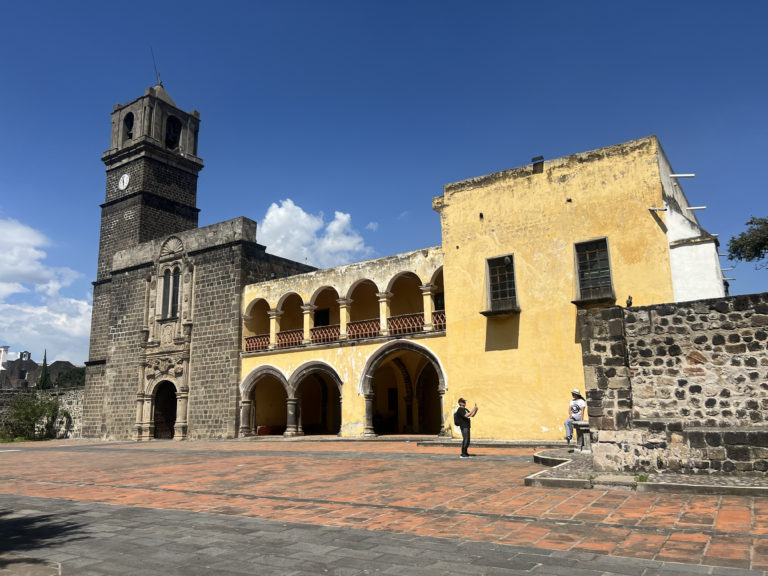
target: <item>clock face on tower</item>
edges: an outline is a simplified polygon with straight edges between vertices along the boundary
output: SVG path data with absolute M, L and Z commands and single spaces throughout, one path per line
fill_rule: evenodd
M 130 178 L 129 174 L 126 173 L 121 176 L 118 183 L 118 186 L 120 190 L 125 190 L 129 184 Z

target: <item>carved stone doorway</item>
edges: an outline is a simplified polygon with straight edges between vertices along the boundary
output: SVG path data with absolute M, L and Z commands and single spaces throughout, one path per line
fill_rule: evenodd
M 160 382 L 155 394 L 154 405 L 154 438 L 159 439 L 174 439 L 174 428 L 176 420 L 177 402 L 175 386 L 168 381 Z

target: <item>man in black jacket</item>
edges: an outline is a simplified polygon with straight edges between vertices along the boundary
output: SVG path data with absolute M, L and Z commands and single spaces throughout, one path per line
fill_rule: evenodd
M 460 427 L 462 435 L 462 446 L 460 458 L 468 458 L 472 456 L 468 453 L 468 449 L 470 442 L 470 435 L 471 423 L 470 418 L 474 417 L 478 411 L 478 407 L 476 403 L 471 411 L 466 408 L 466 401 L 463 397 L 458 400 L 459 406 L 454 415 L 454 424 Z

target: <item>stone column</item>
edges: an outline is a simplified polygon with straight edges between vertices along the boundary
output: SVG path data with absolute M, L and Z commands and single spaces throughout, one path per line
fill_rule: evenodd
M 450 422 L 447 425 L 444 419 L 445 416 L 444 411 L 444 391 L 440 389 L 439 394 L 439 406 L 442 423 L 441 424 L 439 436 L 442 437 L 448 437 L 452 436 L 452 429 L 449 428 Z
M 389 292 L 381 292 L 376 294 L 379 300 L 380 314 L 380 335 L 385 336 L 389 335 L 388 325 L 387 320 L 390 315 L 390 302 L 393 294 Z
M 143 392 L 138 392 L 136 399 L 136 420 L 134 428 L 134 438 L 137 442 L 143 440 L 143 418 L 145 395 Z
M 314 318 L 313 313 L 317 308 L 317 306 L 309 304 L 301 306 L 301 310 L 303 311 L 303 344 L 310 344 L 312 341 L 311 334 L 311 330 L 314 326 Z
M 302 397 L 300 389 L 296 397 L 296 415 L 297 429 L 296 436 L 303 436 L 304 434 L 303 430 L 302 413 Z
M 339 305 L 340 329 L 339 340 L 345 340 L 348 338 L 347 329 L 347 325 L 349 321 L 350 313 L 349 309 L 353 301 L 350 299 L 338 299 L 337 302 Z
M 289 437 L 296 436 L 298 432 L 297 423 L 297 401 L 295 397 L 287 398 L 286 405 L 287 403 L 287 421 L 286 430 L 283 436 Z
M 268 311 L 268 313 L 270 324 L 270 334 L 269 349 L 273 349 L 277 347 L 277 334 L 280 330 L 280 318 L 282 315 L 282 311 L 274 309 Z
M 376 437 L 376 434 L 374 430 L 373 422 L 374 402 L 375 396 L 373 392 L 364 394 L 365 402 L 365 418 L 364 437 Z
M 189 388 L 184 384 L 177 395 L 177 416 L 174 428 L 174 440 L 185 440 L 187 436 L 188 426 L 187 420 Z
M 433 326 L 432 321 L 434 308 L 433 295 L 436 288 L 435 284 L 426 284 L 419 287 L 422 293 L 423 301 L 424 326 L 423 331 L 433 331 Z
M 252 403 L 250 399 L 242 399 L 240 409 L 240 426 L 239 433 L 241 437 L 251 436 L 251 428 L 250 424 Z
M 143 407 L 144 412 L 143 417 L 142 432 L 144 439 L 149 440 L 154 436 L 154 423 L 152 411 L 154 407 L 154 400 L 151 395 L 145 393 L 145 400 Z

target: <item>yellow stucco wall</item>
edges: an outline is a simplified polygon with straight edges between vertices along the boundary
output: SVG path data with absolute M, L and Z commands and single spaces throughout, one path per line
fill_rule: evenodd
M 657 143 L 654 137 L 546 162 L 541 173 L 534 174 L 530 166 L 445 186 L 444 196 L 435 199 L 434 206 L 441 213 L 444 253 L 444 270 L 447 319 L 447 352 L 444 362 L 453 383 L 447 401 L 453 403 L 459 394 L 481 407 L 473 425 L 473 436 L 492 438 L 562 438 L 571 388 L 584 389 L 580 342 L 577 330 L 577 287 L 574 243 L 607 237 L 616 303 L 622 305 L 631 294 L 635 306 L 671 301 L 673 297 L 670 272 L 668 244 L 662 220 L 647 209 L 661 203 L 661 185 L 658 174 Z M 513 254 L 520 313 L 507 318 L 487 318 L 479 313 L 488 308 L 486 292 L 486 258 Z
M 653 137 L 545 162 L 539 174 L 529 166 L 446 185 L 443 196 L 434 199 L 433 206 L 441 215 L 443 246 L 247 286 L 243 296 L 246 336 L 264 329 L 247 323 L 257 301 L 275 308 L 286 294 L 295 293 L 307 304 L 323 287 L 334 286 L 340 298 L 347 298 L 361 279 L 371 280 L 379 291 L 391 290 L 402 272 L 412 272 L 426 285 L 443 270 L 447 332 L 431 337 L 407 337 L 438 359 L 445 383 L 443 418 L 448 430 L 452 429 L 451 414 L 460 395 L 481 407 L 473 425 L 473 438 L 510 439 L 561 439 L 571 388 L 584 388 L 580 340 L 577 327 L 575 243 L 607 238 L 615 303 L 622 306 L 630 295 L 635 306 L 674 301 L 664 212 L 649 212 L 648 207 L 663 205 L 658 141 Z M 342 380 L 342 436 L 362 436 L 365 419 L 365 400 L 360 391 L 366 362 L 383 347 L 392 346 L 391 338 L 245 354 L 242 360 L 242 389 L 264 363 L 273 366 L 288 379 L 310 361 L 329 364 Z M 512 255 L 520 313 L 490 319 L 480 313 L 488 309 L 486 267 L 487 258 Z M 399 282 L 411 285 L 410 295 L 414 294 L 413 279 Z M 406 308 L 419 307 L 414 300 Z

